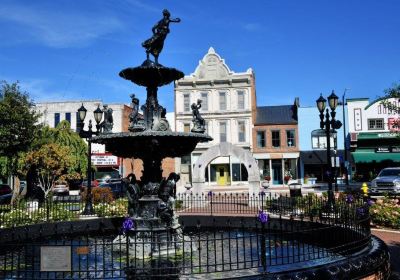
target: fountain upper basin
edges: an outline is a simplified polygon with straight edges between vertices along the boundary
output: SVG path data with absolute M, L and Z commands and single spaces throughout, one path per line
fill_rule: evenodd
M 190 153 L 191 153 L 199 142 L 204 142 L 211 141 L 213 138 L 206 134 L 188 132 L 190 133 L 181 132 L 145 130 L 141 132 L 123 132 L 119 133 L 103 134 L 92 138 L 92 142 L 101 144 L 105 144 L 107 151 L 119 157 L 132 158 L 146 158 L 150 155 L 156 156 L 160 158 L 169 157 L 181 157 Z

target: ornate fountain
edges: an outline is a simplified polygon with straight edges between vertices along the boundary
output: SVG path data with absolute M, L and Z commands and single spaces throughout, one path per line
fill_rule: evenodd
M 171 131 L 169 124 L 166 118 L 166 109 L 159 104 L 157 96 L 158 88 L 179 79 L 185 75 L 175 68 L 166 67 L 158 63 L 158 57 L 163 48 L 164 42 L 169 31 L 169 24 L 180 22 L 179 18 L 171 20 L 169 11 L 164 10 L 162 19 L 152 28 L 153 36 L 141 44 L 146 49 L 147 59 L 139 66 L 122 70 L 119 74 L 121 77 L 138 85 L 146 87 L 147 95 L 146 103 L 141 106 L 143 115 L 139 114 L 139 99 L 131 95 L 133 110 L 129 117 L 130 123 L 128 132 L 103 134 L 93 138 L 92 142 L 104 144 L 107 151 L 124 158 L 137 158 L 143 161 L 142 177 L 138 181 L 133 173 L 126 178 L 128 201 L 129 199 L 128 214 L 133 221 L 134 227 L 125 235 L 143 240 L 146 244 L 146 239 L 150 239 L 147 233 L 152 231 L 151 244 L 162 244 L 162 245 L 139 248 L 135 248 L 135 255 L 144 257 L 166 254 L 175 248 L 168 248 L 172 237 L 174 243 L 179 237 L 180 226 L 174 212 L 174 199 L 176 183 L 179 179 L 179 175 L 173 172 L 166 178 L 162 178 L 162 160 L 167 157 L 181 157 L 193 151 L 198 143 L 213 140 L 210 136 L 204 134 L 204 121 L 199 113 L 200 103 L 192 105 L 194 128 L 188 133 Z M 150 60 L 149 54 L 153 54 L 155 61 Z M 120 236 L 119 241 L 126 236 Z

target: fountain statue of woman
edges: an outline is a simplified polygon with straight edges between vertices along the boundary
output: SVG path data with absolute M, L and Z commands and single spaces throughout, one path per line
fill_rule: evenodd
M 150 53 L 154 56 L 155 60 L 155 64 L 158 64 L 158 57 L 161 52 L 163 48 L 164 42 L 168 33 L 170 32 L 169 25 L 171 22 L 178 23 L 181 21 L 180 18 L 172 19 L 170 18 L 170 14 L 168 10 L 164 8 L 163 13 L 163 18 L 152 28 L 153 36 L 149 39 L 143 42 L 142 45 L 146 50 L 147 60 L 149 60 L 149 55 Z

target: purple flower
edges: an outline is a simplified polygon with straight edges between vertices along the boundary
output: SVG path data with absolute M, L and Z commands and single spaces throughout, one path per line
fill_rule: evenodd
M 134 222 L 130 217 L 126 217 L 122 225 L 122 229 L 123 233 L 125 233 L 130 230 L 134 228 Z
M 367 201 L 367 205 L 370 206 L 372 206 L 375 202 L 373 200 L 369 199 Z
M 357 208 L 356 212 L 358 216 L 364 216 L 365 214 L 365 209 L 361 207 Z
M 265 212 L 261 210 L 259 210 L 258 218 L 261 223 L 263 224 L 267 223 L 269 219 L 269 215 Z
M 346 197 L 346 202 L 350 204 L 354 201 L 354 197 L 350 194 L 349 193 Z
M 210 190 L 207 195 L 210 196 L 214 195 L 213 194 L 212 190 L 211 192 Z

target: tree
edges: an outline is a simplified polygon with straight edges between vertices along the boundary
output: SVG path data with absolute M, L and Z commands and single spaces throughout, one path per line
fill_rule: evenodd
M 391 111 L 398 114 L 400 113 L 400 106 L 398 102 L 393 102 L 390 99 L 394 98 L 398 100 L 395 101 L 399 101 L 400 97 L 400 84 L 396 83 L 394 83 L 391 87 L 384 90 L 385 95 L 381 98 L 381 104 L 388 109 L 389 113 Z
M 68 147 L 64 146 L 54 143 L 49 144 L 45 144 L 37 150 L 32 151 L 27 153 L 25 157 L 21 159 L 23 168 L 27 172 L 32 169 L 36 170 L 39 182 L 39 186 L 43 191 L 46 197 L 55 182 L 67 174 L 69 170 L 73 167 L 74 161 L 71 155 L 71 151 Z
M 70 123 L 64 120 L 59 123 L 54 131 L 55 143 L 60 144 L 58 145 L 69 147 L 71 154 L 70 153 L 73 163 L 72 167 L 68 170 L 68 174 L 66 175 L 66 179 L 80 179 L 82 178 L 81 174 L 86 174 L 87 168 L 87 145 L 81 137 L 75 132 L 70 128 Z
M 33 103 L 26 92 L 21 92 L 18 82 L 10 84 L 5 81 L 1 82 L 0 95 L 0 158 L 1 156 L 0 165 L 1 177 L 6 178 L 11 175 L 13 179 L 17 175 L 18 167 L 18 159 L 22 152 L 23 153 L 29 151 L 38 127 L 37 122 L 40 115 L 35 111 Z M 13 186 L 14 192 L 13 199 L 19 192 L 19 185 Z

